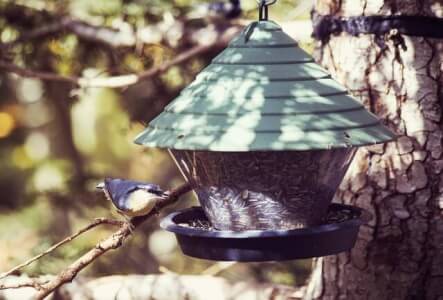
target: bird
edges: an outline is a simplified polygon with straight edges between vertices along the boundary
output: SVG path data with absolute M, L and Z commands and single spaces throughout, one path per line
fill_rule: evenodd
M 193 11 L 188 15 L 188 18 L 193 19 L 213 19 L 211 20 L 220 19 L 232 19 L 236 18 L 240 16 L 242 11 L 241 6 L 240 0 L 229 0 L 229 2 L 218 1 L 204 4 L 200 5 Z
M 136 181 L 121 179 L 109 178 L 105 178 L 103 182 L 97 185 L 96 188 L 103 191 L 106 197 L 113 205 L 117 210 L 121 214 L 126 218 L 142 216 L 149 214 L 155 207 L 158 202 L 164 199 L 168 196 L 168 193 L 163 191 L 160 186 L 152 183 L 147 183 Z

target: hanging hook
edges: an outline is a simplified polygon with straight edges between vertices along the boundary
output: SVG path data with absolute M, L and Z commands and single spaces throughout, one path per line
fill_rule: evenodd
M 268 19 L 268 6 L 273 4 L 277 2 L 277 0 L 257 0 L 257 1 L 259 5 L 259 21 L 267 21 Z
M 268 20 L 268 5 L 266 5 L 266 0 L 261 0 L 259 4 L 259 21 L 264 21 Z

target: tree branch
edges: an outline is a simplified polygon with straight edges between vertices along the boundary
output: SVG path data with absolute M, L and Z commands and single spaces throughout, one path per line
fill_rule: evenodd
M 59 75 L 53 73 L 47 72 L 35 71 L 24 68 L 4 60 L 0 60 L 0 69 L 4 70 L 4 71 L 16 74 L 23 77 L 33 78 L 37 78 L 43 80 L 55 81 L 69 83 L 77 85 L 78 78 Z
M 64 18 L 63 18 L 58 21 L 54 22 L 55 23 L 46 24 L 35 29 L 21 34 L 15 39 L 9 42 L 4 43 L 0 43 L 0 48 L 6 49 L 17 45 L 23 42 L 43 38 L 50 35 L 54 35 L 63 32 L 65 29 L 67 24 Z
M 133 31 L 123 31 L 111 27 L 94 25 L 72 17 L 68 15 L 58 16 L 52 12 L 35 10 L 28 7 L 24 7 L 20 5 L 10 4 L 14 7 L 13 11 L 17 14 L 17 10 L 28 10 L 28 15 L 32 10 L 32 15 L 45 15 L 49 22 L 45 24 L 39 24 L 38 28 L 20 34 L 16 39 L 6 43 L 0 44 L 0 48 L 9 48 L 23 42 L 58 34 L 65 32 L 69 32 L 75 34 L 81 39 L 105 45 L 113 48 L 126 47 L 133 47 L 136 43 L 136 37 Z M 0 11 L 4 14 L 8 14 L 8 11 Z
M 202 275 L 206 275 L 215 276 L 228 269 L 238 263 L 235 261 L 224 261 L 222 262 L 218 262 L 212 265 L 205 270 L 201 272 Z
M 29 278 L 21 282 L 15 282 L 10 284 L 6 283 L 0 283 L 0 290 L 13 289 L 18 289 L 22 288 L 27 287 L 35 288 L 36 290 L 40 290 L 42 285 L 48 283 L 49 281 L 50 280 L 45 280 L 39 281 L 35 279 L 33 279 Z
M 178 40 L 183 44 L 202 44 L 205 38 L 200 35 L 201 31 L 193 26 L 188 26 L 189 21 L 185 18 L 176 19 L 172 22 L 162 22 L 142 27 L 133 27 L 126 22 L 124 26 L 112 27 L 92 24 L 68 15 L 58 15 L 53 12 L 31 9 L 32 13 L 29 12 L 30 8 L 10 3 L 9 5 L 14 7 L 13 11 L 22 10 L 28 10 L 24 15 L 32 14 L 46 17 L 47 23 L 37 25 L 35 29 L 22 33 L 15 39 L 9 42 L 4 43 L 0 43 L 0 48 L 7 49 L 24 42 L 43 38 L 49 36 L 57 35 L 61 33 L 70 33 L 75 35 L 81 40 L 97 43 L 112 49 L 123 48 L 134 48 L 142 44 L 157 44 L 161 42 L 172 45 Z M 208 26 L 220 32 L 226 29 L 226 27 L 243 27 L 233 24 L 226 20 L 226 24 L 208 24 Z M 169 33 L 172 31 L 177 32 L 177 28 L 180 28 L 180 36 L 174 33 L 172 40 Z M 0 10 L 0 13 L 7 14 L 7 12 Z M 15 20 L 18 19 L 14 16 L 9 17 Z
M 156 215 L 159 210 L 177 201 L 180 196 L 191 190 L 191 186 L 188 184 L 184 184 L 171 191 L 170 192 L 169 196 L 157 204 L 156 208 L 147 215 L 133 218 L 129 222 L 125 222 L 121 225 L 120 229 L 104 240 L 100 242 L 92 249 L 79 258 L 69 266 L 58 274 L 55 278 L 40 286 L 36 295 L 36 299 L 43 299 L 59 287 L 64 284 L 72 281 L 77 275 L 81 271 L 102 255 L 111 250 L 117 249 L 121 246 L 128 236 L 132 234 L 133 230 L 140 226 L 142 223 Z
M 100 78 L 93 78 L 69 76 L 64 76 L 53 73 L 27 69 L 6 61 L 0 60 L 0 68 L 7 72 L 14 73 L 20 76 L 25 77 L 51 81 L 70 83 L 81 88 L 104 87 L 113 88 L 126 87 L 160 74 L 164 72 L 173 66 L 187 61 L 193 57 L 210 49 L 208 46 L 196 46 L 178 56 L 174 59 L 166 63 L 137 74 L 131 74 L 108 77 Z
M 176 65 L 181 64 L 195 57 L 218 47 L 222 47 L 226 45 L 237 31 L 238 30 L 227 30 L 211 43 L 202 45 L 197 45 L 178 55 L 173 59 L 161 65 L 139 73 L 100 78 L 93 78 L 70 76 L 64 76 L 48 72 L 37 71 L 24 68 L 9 62 L 0 59 L 0 69 L 1 69 L 7 72 L 14 73 L 23 77 L 35 78 L 43 80 L 55 81 L 69 83 L 81 88 L 102 87 L 114 88 L 125 87 L 135 84 L 143 80 L 162 74 L 170 68 Z
M 100 225 L 104 224 L 116 226 L 122 226 L 124 222 L 120 221 L 103 218 L 97 218 L 91 223 L 81 229 L 74 234 L 64 239 L 46 250 L 23 263 L 18 265 L 6 272 L 0 275 L 0 279 L 2 279 L 29 265 L 35 261 L 41 258 L 54 251 L 63 245 L 73 240 L 82 234 Z M 0 286 L 0 290 L 3 289 L 1 284 Z

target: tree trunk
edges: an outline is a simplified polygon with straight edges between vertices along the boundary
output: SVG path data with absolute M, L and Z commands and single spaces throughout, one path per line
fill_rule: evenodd
M 443 105 L 443 40 L 403 36 L 408 50 L 395 47 L 391 41 L 387 42 L 388 49 L 383 50 L 375 44 L 373 35 L 365 34 L 355 37 L 344 33 L 330 38 L 328 43 L 319 46 L 316 52 L 318 60 L 331 72 L 333 77 L 342 83 L 373 112 L 386 121 L 387 125 L 399 134 L 397 142 L 363 148 L 359 150 L 351 167 L 336 196 L 337 201 L 352 204 L 367 209 L 374 217 L 367 226 L 362 227 L 356 246 L 349 252 L 316 260 L 313 274 L 306 293 L 305 299 L 443 299 L 443 176 L 441 105 Z M 442 16 L 442 1 L 389 0 L 357 1 L 317 0 L 316 9 L 317 13 L 345 16 L 400 14 Z

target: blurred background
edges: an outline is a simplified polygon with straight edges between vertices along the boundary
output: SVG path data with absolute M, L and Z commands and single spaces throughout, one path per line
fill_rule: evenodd
M 79 88 L 69 82 L 43 81 L 36 78 L 26 78 L 0 71 L 0 271 L 4 271 L 40 252 L 97 217 L 119 217 L 102 195 L 95 192 L 94 187 L 104 177 L 128 178 L 158 183 L 165 189 L 179 185 L 183 180 L 166 152 L 156 149 L 147 149 L 133 144 L 133 139 L 194 77 L 222 49 L 214 49 L 171 68 L 159 75 L 123 88 Z M 256 0 L 241 0 L 242 14 L 234 19 L 210 17 L 200 10 L 210 1 L 184 0 L 78 0 L 73 1 L 49 0 L 0 1 L 0 59 L 29 69 L 43 71 L 59 75 L 97 78 L 101 77 L 139 72 L 158 66 L 192 47 L 195 41 L 187 36 L 191 32 L 212 28 L 219 30 L 232 25 L 241 26 L 257 18 Z M 99 259 L 83 273 L 90 276 L 137 273 L 158 273 L 168 270 L 182 274 L 201 274 L 215 263 L 186 257 L 178 250 L 174 235 L 159 229 L 157 218 L 146 224 L 121 248 Z M 272 282 L 293 285 L 302 285 L 310 271 L 310 260 L 305 261 L 257 264 L 235 264 L 219 273 L 233 282 L 248 279 L 262 282 Z M 88 233 L 49 256 L 24 269 L 29 275 L 54 274 L 112 232 L 113 228 L 100 227 Z M 120 38 L 114 46 L 81 36 L 69 30 L 54 31 L 38 38 L 26 38 L 28 33 L 42 30 L 66 17 L 95 26 L 110 28 Z M 270 9 L 270 17 L 278 22 L 307 21 L 312 3 L 308 0 L 281 0 Z M 169 208 L 163 213 L 197 204 L 193 196 L 189 196 L 174 207 Z M 300 45 L 311 53 L 313 47 L 308 33 Z M 133 34 L 150 41 L 141 43 L 130 41 Z

